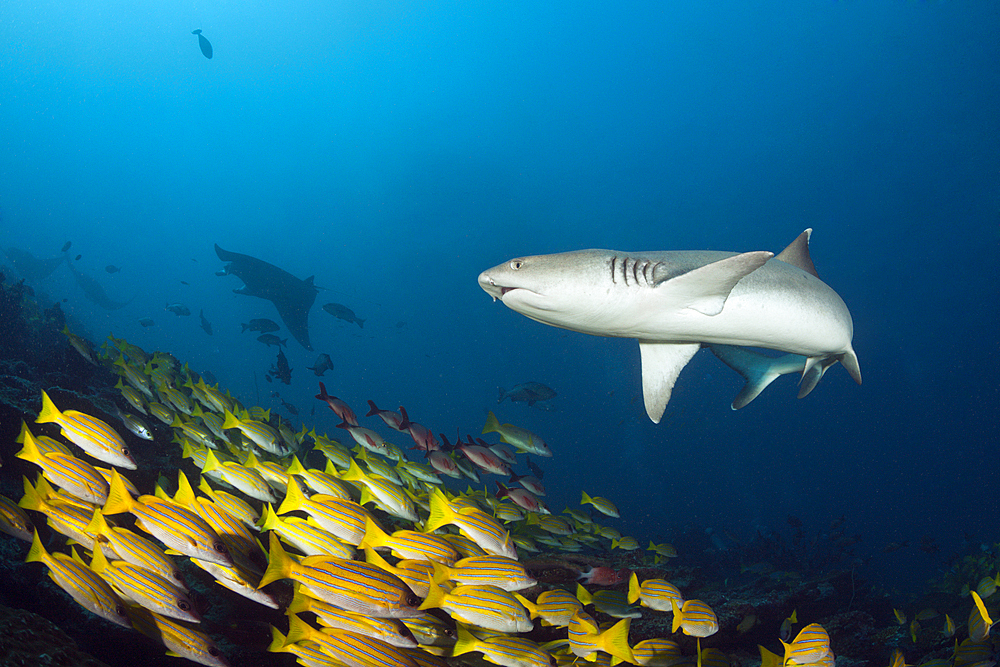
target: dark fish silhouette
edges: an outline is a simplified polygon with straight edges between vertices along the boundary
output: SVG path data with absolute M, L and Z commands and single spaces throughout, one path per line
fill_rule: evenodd
M 243 287 L 233 292 L 269 300 L 274 304 L 286 327 L 295 339 L 307 350 L 313 350 L 309 339 L 308 324 L 309 311 L 315 300 L 318 290 L 313 283 L 313 275 L 302 281 L 286 271 L 259 259 L 245 255 L 224 250 L 216 244 L 215 250 L 220 259 L 228 264 L 216 275 L 235 275 L 245 283 Z
M 499 393 L 498 402 L 499 403 L 508 398 L 513 402 L 527 402 L 530 407 L 538 401 L 545 401 L 554 397 L 557 393 L 546 385 L 536 382 L 529 382 L 517 385 L 508 391 L 498 386 Z
M 208 335 L 213 335 L 212 325 L 204 316 L 203 310 L 199 311 L 201 327 Z
M 10 247 L 3 251 L 12 266 L 18 274 L 30 281 L 38 281 L 47 277 L 61 264 L 67 260 L 65 256 L 48 259 L 38 259 L 29 252 Z
M 280 330 L 280 326 L 276 323 L 269 319 L 262 319 L 251 319 L 249 323 L 241 323 L 242 328 L 241 333 L 245 332 L 248 330 L 263 333 L 268 333 Z
M 276 362 L 268 372 L 268 378 L 273 377 L 279 380 L 288 386 L 291 381 L 291 373 L 292 369 L 289 366 L 287 359 L 283 353 L 279 348 Z
M 189 308 L 183 304 L 176 303 L 174 304 L 167 304 L 164 310 L 168 310 L 178 316 L 190 316 L 191 313 Z
M 154 326 L 156 322 L 150 318 L 143 318 L 138 321 L 138 323 L 145 328 L 147 327 Z
M 271 345 L 287 347 L 287 339 L 281 339 L 277 336 L 273 334 L 264 334 L 257 337 L 258 341 L 263 343 L 270 347 Z
M 82 254 L 78 254 L 75 258 L 75 260 L 79 261 L 82 257 Z
M 334 366 L 329 355 L 324 353 L 319 355 L 313 367 L 308 367 L 308 369 L 313 371 L 316 376 L 323 376 L 326 370 L 333 370 Z
M 211 43 L 201 34 L 202 30 L 199 29 L 192 32 L 192 34 L 197 35 L 199 39 L 199 46 L 204 56 L 210 60 L 213 56 L 213 49 Z
M 350 322 L 357 323 L 359 327 L 363 328 L 364 322 L 365 320 L 358 318 L 351 309 L 341 304 L 333 303 L 328 303 L 323 306 L 323 310 L 337 318 Z
M 88 299 L 103 308 L 109 310 L 116 310 L 122 308 L 133 300 L 134 296 L 126 302 L 117 302 L 110 298 L 105 292 L 100 284 L 93 278 L 77 270 L 71 261 L 68 266 L 78 285 L 82 290 Z
M 61 252 L 66 252 L 70 249 L 72 245 L 72 241 L 67 241 L 63 246 L 61 249 Z
M 105 268 L 106 272 L 111 274 L 116 273 L 121 271 L 121 267 L 119 267 L 112 265 L 107 265 Z

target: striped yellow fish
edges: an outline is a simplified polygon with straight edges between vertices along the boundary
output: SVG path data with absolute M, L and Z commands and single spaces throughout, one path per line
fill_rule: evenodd
M 198 623 L 200 618 L 193 603 L 184 591 L 154 571 L 121 560 L 109 562 L 101 550 L 95 550 L 91 564 L 91 568 L 109 583 L 121 597 L 162 615 L 179 620 Z
M 110 526 L 99 509 L 94 509 L 91 521 L 84 530 L 102 543 L 106 543 L 120 559 L 156 572 L 181 589 L 188 590 L 177 565 L 163 551 L 160 547 L 129 529 Z
M 969 637 L 972 641 L 977 642 L 981 641 L 988 637 L 990 630 L 994 623 L 989 614 L 982 599 L 976 591 L 969 592 L 973 598 L 975 605 L 971 611 L 968 623 L 969 633 Z
M 714 611 L 707 604 L 700 600 L 688 600 L 679 605 L 677 599 L 671 599 L 673 618 L 672 632 L 682 629 L 685 634 L 699 638 L 709 636 L 718 632 L 719 628 L 718 620 Z
M 333 605 L 297 591 L 287 609 L 287 614 L 298 614 L 302 612 L 310 612 L 316 615 L 319 622 L 323 626 L 369 636 L 399 648 L 413 648 L 418 646 L 416 639 L 401 619 L 369 617 L 341 609 Z
M 223 655 L 206 634 L 183 624 L 140 607 L 128 607 L 128 618 L 135 629 L 157 642 L 162 643 L 168 650 L 168 655 L 175 655 L 209 667 L 230 667 Z
M 252 529 L 258 530 L 257 525 L 260 519 L 260 514 L 246 500 L 225 491 L 214 489 L 208 482 L 206 477 L 202 476 L 198 488 L 203 492 L 214 502 L 222 506 L 231 514 L 235 516 Z
M 655 638 L 641 641 L 631 648 L 636 664 L 641 665 L 650 665 L 673 664 L 677 663 L 683 654 L 680 647 L 676 642 L 663 638 Z
M 489 412 L 482 433 L 497 432 L 504 442 L 513 446 L 520 451 L 545 457 L 551 457 L 552 453 L 546 443 L 537 435 L 526 429 L 509 424 L 500 424 L 493 412 Z
M 50 482 L 71 494 L 89 503 L 101 504 L 106 501 L 109 490 L 109 484 L 98 471 L 88 463 L 74 457 L 58 453 L 43 455 L 39 452 L 36 441 L 30 431 L 25 430 L 23 448 L 15 455 L 42 468 L 43 474 Z
M 638 608 L 633 606 L 629 603 L 625 592 L 612 590 L 599 590 L 591 594 L 581 585 L 577 583 L 577 597 L 585 607 L 593 603 L 596 610 L 615 618 L 641 618 L 641 613 Z
M 0 495 L 0 531 L 14 537 L 28 542 L 32 541 L 33 526 L 27 514 L 12 500 L 4 496 Z
M 244 418 L 237 418 L 231 411 L 225 410 L 224 415 L 223 429 L 237 428 L 255 444 L 265 451 L 274 453 L 280 451 L 277 434 L 273 428 L 262 422 Z
M 259 573 L 255 571 L 250 571 L 239 564 L 228 567 L 195 558 L 190 559 L 194 564 L 214 577 L 216 583 L 246 598 L 273 609 L 277 609 L 281 607 L 275 596 L 266 591 L 258 590 L 253 582 L 258 581 Z
M 296 481 L 293 480 L 288 486 L 286 496 L 276 513 L 280 515 L 299 510 L 304 511 L 322 527 L 347 544 L 358 546 L 364 538 L 366 521 L 370 517 L 366 510 L 356 503 L 336 498 L 323 494 L 319 494 L 307 499 Z
M 494 518 L 475 508 L 465 508 L 457 511 L 453 509 L 442 492 L 435 488 L 430 494 L 430 515 L 424 526 L 424 532 L 431 533 L 445 525 L 454 524 L 468 537 L 484 550 L 492 554 L 505 556 L 517 560 L 517 553 L 509 534 Z
M 441 608 L 454 618 L 468 624 L 500 632 L 529 632 L 533 625 L 525 609 L 512 594 L 494 586 L 459 586 L 448 592 L 432 581 L 426 598 L 420 606 L 420 610 Z
M 271 625 L 272 640 L 267 650 L 271 652 L 289 653 L 296 656 L 300 665 L 307 667 L 344 667 L 341 661 L 329 655 L 323 651 L 321 645 L 310 642 L 300 643 L 289 643 L 284 635 Z
M 829 634 L 821 625 L 814 623 L 806 626 L 799 632 L 791 643 L 781 642 L 785 649 L 783 664 L 788 665 L 802 665 L 819 662 L 831 653 Z
M 124 606 L 115 592 L 98 574 L 85 565 L 64 554 L 49 554 L 41 543 L 36 530 L 25 562 L 41 562 L 49 568 L 49 575 L 53 582 L 65 591 L 79 604 L 93 613 L 121 626 L 130 627 Z
M 421 646 L 432 647 L 442 647 L 453 646 L 456 640 L 456 633 L 448 624 L 431 614 L 426 614 L 417 617 L 401 619 L 404 624 L 410 631 Z
M 359 503 L 363 505 L 370 501 L 374 501 L 387 512 L 397 517 L 411 521 L 415 521 L 419 519 L 412 501 L 403 489 L 390 481 L 385 479 L 368 475 L 361 470 L 356 461 L 352 460 L 347 471 L 342 476 L 342 480 L 350 482 L 358 482 L 364 485 Z
M 533 602 L 516 593 L 515 598 L 527 609 L 532 619 L 541 618 L 541 625 L 546 626 L 567 627 L 577 612 L 583 612 L 583 606 L 577 597 L 566 591 L 559 589 L 541 592 Z
M 397 530 L 390 536 L 376 524 L 373 519 L 369 518 L 366 522 L 365 536 L 360 546 L 376 549 L 390 549 L 393 555 L 402 559 L 430 560 L 447 565 L 454 563 L 459 557 L 458 553 L 449 542 L 438 536 L 407 530 Z
M 508 667 L 546 667 L 555 666 L 556 662 L 554 657 L 535 643 L 527 639 L 502 635 L 489 637 L 485 639 L 478 639 L 474 636 L 464 626 L 459 625 L 457 629 L 457 640 L 450 655 L 457 656 L 472 652 L 479 652 L 483 654 L 486 660 L 492 663 Z
M 527 571 L 518 561 L 502 556 L 489 555 L 460 559 L 451 566 L 439 564 L 434 567 L 434 581 L 439 584 L 448 579 L 461 585 L 493 585 L 509 592 L 522 590 L 536 585 L 537 581 L 528 575 Z
M 203 474 L 218 473 L 223 481 L 238 489 L 252 498 L 266 502 L 276 502 L 277 500 L 267 482 L 257 471 L 234 462 L 220 462 L 212 450 L 206 450 L 205 463 L 202 469 Z
M 257 588 L 262 587 L 275 580 L 289 578 L 300 583 L 309 594 L 339 607 L 365 615 L 392 618 L 401 618 L 420 614 L 416 608 L 420 600 L 399 578 L 372 564 L 326 556 L 310 556 L 297 563 L 283 550 L 276 534 L 270 533 L 269 565 Z
M 294 614 L 289 614 L 289 630 L 285 643 L 300 643 L 304 641 L 315 642 L 329 655 L 348 667 L 417 667 L 416 663 L 398 648 L 377 639 L 363 635 L 332 628 L 321 631 L 314 628 Z
M 86 530 L 94 506 L 63 503 L 43 478 L 39 477 L 37 487 L 33 487 L 28 479 L 23 477 L 24 495 L 19 502 L 19 507 L 45 514 L 50 528 L 90 550 L 95 549 L 95 540 Z M 113 556 L 114 552 L 107 544 L 100 545 L 106 554 Z
M 102 511 L 106 515 L 128 512 L 136 516 L 138 528 L 151 534 L 169 547 L 187 555 L 232 567 L 233 562 L 224 543 L 211 527 L 196 513 L 172 501 L 146 495 L 133 499 L 122 482 L 118 472 L 114 471 L 107 501 Z
M 683 604 L 684 600 L 682 595 L 676 587 L 663 579 L 652 579 L 644 580 L 640 585 L 637 575 L 633 572 L 630 578 L 628 594 L 628 602 L 633 603 L 639 601 L 644 606 L 659 611 L 672 611 L 672 599 L 679 604 Z
M 307 556 L 320 555 L 329 555 L 352 560 L 356 551 L 352 546 L 344 544 L 328 531 L 308 520 L 295 517 L 279 518 L 271 506 L 267 505 L 260 525 L 261 529 L 274 531 L 282 540 Z
M 370 547 L 365 549 L 366 561 L 396 576 L 406 584 L 418 597 L 423 598 L 429 593 L 429 583 L 433 573 L 433 562 L 428 560 L 400 559 L 395 565 L 391 565 Z
M 618 509 L 610 500 L 599 496 L 595 497 L 590 496 L 584 491 L 582 494 L 581 504 L 590 504 L 601 513 L 614 518 L 619 518 L 620 516 Z
M 574 655 L 590 660 L 590 656 L 599 650 L 606 653 L 621 661 L 634 662 L 634 658 L 628 643 L 628 635 L 631 619 L 623 619 L 607 630 L 601 631 L 596 622 L 582 610 L 577 612 L 571 620 L 568 627 L 568 637 L 570 649 Z
M 335 471 L 322 471 L 305 468 L 296 456 L 292 456 L 292 462 L 287 469 L 287 473 L 301 477 L 313 492 L 327 495 L 344 500 L 352 500 L 351 491 L 351 486 L 341 480 Z

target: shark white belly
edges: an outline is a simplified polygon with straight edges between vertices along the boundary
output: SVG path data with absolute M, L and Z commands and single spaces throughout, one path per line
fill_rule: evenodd
M 641 345 L 644 401 L 651 420 L 659 422 L 678 374 L 702 344 L 762 347 L 802 356 L 803 386 L 800 397 L 810 392 L 828 367 L 839 360 L 859 384 L 860 372 L 852 344 L 853 324 L 849 309 L 836 292 L 818 278 L 808 253 L 809 229 L 776 257 L 770 252 L 657 251 L 632 253 L 607 250 L 590 250 L 517 258 L 480 274 L 480 287 L 512 309 L 542 323 L 594 335 L 635 338 Z M 749 379 L 758 371 L 734 367 Z

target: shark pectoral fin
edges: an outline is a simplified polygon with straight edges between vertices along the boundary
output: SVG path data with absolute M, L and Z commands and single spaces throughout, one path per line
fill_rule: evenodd
M 828 368 L 838 361 L 839 357 L 809 357 L 806 361 L 799 387 L 797 398 L 802 398 L 806 396 L 813 390 Z
M 756 398 L 768 385 L 781 375 L 802 372 L 807 360 L 803 355 L 789 354 L 778 357 L 772 357 L 756 351 L 740 347 L 710 343 L 709 348 L 724 363 L 744 377 L 746 384 L 733 401 L 731 406 L 733 410 L 740 409 Z
M 762 266 L 773 257 L 773 253 L 765 251 L 756 251 L 737 255 L 711 263 L 688 272 L 656 283 L 656 287 L 669 297 L 670 301 L 681 308 L 688 308 L 709 316 L 718 315 L 722 310 L 732 290 L 740 280 Z
M 680 372 L 701 347 L 699 343 L 667 343 L 639 340 L 641 360 L 644 403 L 649 417 L 655 423 L 659 423 L 661 417 L 671 396 L 672 389 Z

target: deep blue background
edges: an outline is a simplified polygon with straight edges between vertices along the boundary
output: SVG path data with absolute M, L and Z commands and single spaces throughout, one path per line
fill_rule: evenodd
M 86 301 L 64 267 L 37 286 L 98 340 L 110 331 L 148 348 L 166 349 L 216 376 L 246 402 L 277 406 L 268 393 L 276 387 L 310 422 L 335 431 L 328 410 L 309 418 L 316 379 L 305 369 L 316 357 L 290 341 L 291 388 L 262 382 L 274 354 L 238 328 L 251 317 L 277 318 L 269 303 L 232 294 L 239 280 L 219 277 L 212 244 L 265 259 L 324 287 L 311 316 L 312 344 L 335 360 L 327 386 L 360 411 L 368 398 L 388 408 L 404 403 L 414 419 L 439 431 L 478 432 L 499 387 L 536 379 L 558 390 L 553 414 L 504 403 L 497 416 L 541 433 L 557 455 L 546 464 L 552 509 L 577 503 L 580 489 L 615 499 L 625 519 L 615 525 L 640 538 L 670 539 L 677 525 L 726 528 L 744 539 L 795 514 L 817 531 L 842 514 L 889 585 L 919 584 L 938 564 L 914 547 L 925 533 L 955 552 L 966 530 L 974 541 L 996 541 L 996 480 L 1000 207 L 1000 6 L 992 2 L 786 2 L 512 3 L 423 2 L 51 2 L 4 2 L 0 10 L 0 200 L 2 244 L 53 257 L 66 239 L 113 298 L 134 302 L 110 313 Z M 586 248 L 780 250 L 806 227 L 813 227 L 813 257 L 821 275 L 851 306 L 864 385 L 858 388 L 838 365 L 806 400 L 796 401 L 793 379 L 782 378 L 744 411 L 729 411 L 740 378 L 704 352 L 683 372 L 663 423 L 651 425 L 641 406 L 637 344 L 564 332 L 532 322 L 489 300 L 476 284 L 477 273 L 513 256 Z M 329 300 L 347 304 L 367 320 L 364 329 L 335 320 L 318 307 Z M 215 58 L 205 60 L 191 31 L 199 27 L 214 46 Z M 185 302 L 195 314 L 183 319 L 163 310 L 165 302 Z M 200 308 L 216 328 L 211 339 L 197 325 Z M 886 542 L 908 540 L 910 549 L 881 555 Z

